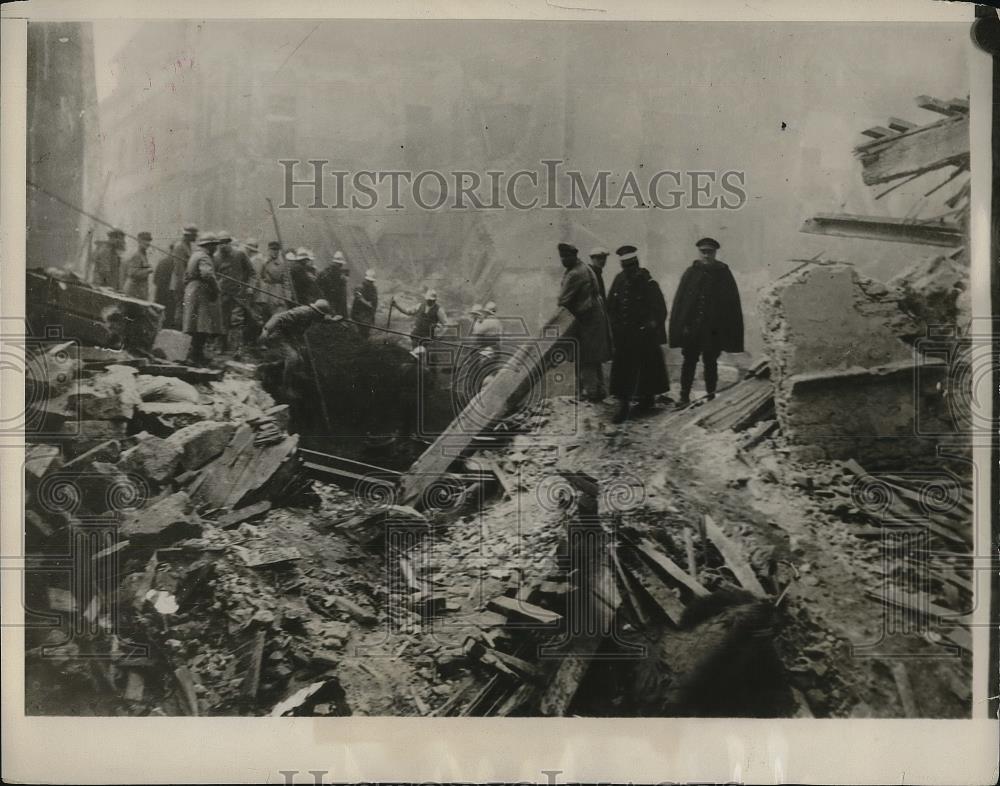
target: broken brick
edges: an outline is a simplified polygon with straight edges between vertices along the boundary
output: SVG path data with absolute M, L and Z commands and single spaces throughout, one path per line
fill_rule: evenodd
M 177 473 L 183 457 L 183 449 L 177 445 L 159 437 L 151 436 L 121 454 L 118 465 L 121 469 L 139 475 L 157 485 L 162 485 Z
M 135 545 L 165 545 L 183 539 L 201 536 L 204 527 L 194 511 L 189 495 L 181 491 L 168 496 L 144 509 L 134 511 L 124 516 L 120 523 L 121 534 Z
M 182 454 L 181 465 L 185 470 L 194 470 L 203 466 L 222 453 L 237 429 L 234 424 L 214 421 L 203 421 L 185 427 L 170 435 L 166 441 L 180 449 Z

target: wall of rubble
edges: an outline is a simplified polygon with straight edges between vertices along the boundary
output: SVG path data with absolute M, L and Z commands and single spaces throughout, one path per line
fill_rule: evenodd
M 807 264 L 776 281 L 762 296 L 759 308 L 774 381 L 776 410 L 783 432 L 805 458 L 853 458 L 876 465 L 934 454 L 936 436 L 952 430 L 942 390 L 948 366 L 938 358 L 921 356 L 914 345 L 926 330 L 900 306 L 901 292 L 859 275 L 852 265 L 841 263 Z

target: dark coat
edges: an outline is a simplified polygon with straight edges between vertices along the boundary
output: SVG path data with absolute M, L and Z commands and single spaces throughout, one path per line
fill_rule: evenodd
M 195 249 L 190 241 L 182 238 L 171 246 L 170 253 L 173 264 L 173 270 L 170 281 L 169 288 L 174 291 L 179 299 L 183 298 L 183 293 L 187 283 L 186 278 L 187 265 Z
M 255 278 L 255 272 L 246 254 L 228 244 L 223 244 L 217 250 L 214 257 L 214 261 L 216 272 L 219 276 L 219 285 L 221 297 L 231 299 L 240 297 L 248 291 L 241 285 L 250 282 Z
M 200 248 L 192 254 L 185 273 L 186 283 L 183 301 L 183 331 L 189 334 L 201 333 L 223 334 L 223 323 L 219 293 L 219 285 L 214 273 L 203 276 L 198 269 L 202 259 L 211 262 L 211 257 Z
M 316 272 L 314 267 L 303 260 L 289 262 L 288 273 L 295 300 L 301 304 L 311 304 L 322 297 L 321 293 L 316 281 Z
M 337 265 L 332 264 L 317 276 L 317 284 L 324 298 L 330 303 L 333 313 L 344 316 L 348 316 L 347 305 L 347 277 L 342 269 L 338 269 Z
M 738 286 L 728 266 L 719 260 L 706 263 L 696 260 L 683 274 L 674 299 L 669 329 L 671 347 L 708 351 L 744 352 L 744 330 L 742 310 Z
M 174 291 L 171 285 L 174 274 L 175 261 L 171 255 L 164 255 L 157 263 L 152 277 L 152 281 L 155 291 L 154 295 L 156 302 L 162 305 L 166 305 L 173 302 L 173 297 Z
M 269 339 L 288 341 L 300 341 L 309 327 L 325 319 L 325 315 L 321 312 L 309 305 L 301 305 L 278 313 L 271 317 L 267 322 L 264 327 Z
M 375 283 L 366 279 L 362 281 L 361 285 L 355 288 L 351 311 L 351 319 L 357 321 L 370 324 L 374 323 L 375 316 L 378 303 L 378 292 Z M 362 303 L 362 297 L 369 305 Z
M 604 302 L 600 295 L 597 278 L 589 264 L 578 259 L 571 267 L 567 268 L 563 276 L 557 305 L 566 309 L 576 318 L 576 329 L 575 336 L 579 343 L 579 355 L 578 362 L 592 364 L 605 362 L 611 358 L 611 350 Z
M 612 395 L 624 398 L 635 396 L 651 396 L 669 390 L 669 381 L 661 347 L 667 340 L 665 326 L 667 311 L 666 303 L 659 285 L 645 268 L 639 268 L 633 275 L 624 271 L 616 275 L 608 296 L 608 315 L 614 339 L 615 349 L 609 388 Z

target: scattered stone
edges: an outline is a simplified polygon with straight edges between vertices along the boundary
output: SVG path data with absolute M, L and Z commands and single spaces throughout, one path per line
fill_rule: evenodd
M 233 546 L 234 550 L 248 567 L 263 567 L 302 559 L 302 553 L 295 547 L 278 547 L 251 549 L 239 546 Z
M 227 511 L 216 520 L 216 524 L 220 527 L 226 529 L 233 527 L 250 520 L 265 513 L 271 509 L 271 502 L 267 500 L 263 500 L 258 503 L 234 510 Z
M 27 449 L 24 466 L 26 482 L 39 482 L 46 475 L 61 468 L 63 464 L 60 447 L 46 444 L 32 446 Z
M 167 440 L 153 436 L 144 440 L 122 453 L 117 465 L 122 469 L 145 478 L 157 485 L 163 485 L 177 473 L 183 457 L 183 451 L 181 447 Z
M 235 424 L 212 421 L 203 421 L 185 427 L 170 435 L 165 441 L 181 450 L 181 466 L 186 470 L 194 470 L 203 466 L 223 452 L 236 430 Z
M 189 497 L 185 492 L 177 492 L 144 509 L 134 511 L 123 517 L 120 526 L 122 535 L 137 545 L 166 545 L 185 538 L 198 537 L 202 534 L 203 526 L 199 518 L 193 512 L 193 506 Z
M 136 388 L 143 401 L 164 402 L 187 402 L 197 404 L 201 402 L 201 394 L 191 384 L 180 379 L 168 376 L 154 376 L 143 374 L 136 377 Z
M 63 468 L 63 472 L 73 472 L 81 470 L 92 462 L 96 461 L 110 463 L 115 463 L 119 460 L 121 452 L 120 442 L 116 440 L 108 440 L 100 443 L 86 452 L 79 455 L 65 464 Z

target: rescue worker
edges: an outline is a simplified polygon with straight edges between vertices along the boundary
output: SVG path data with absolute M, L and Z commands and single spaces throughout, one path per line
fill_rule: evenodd
M 245 305 L 250 292 L 244 285 L 251 282 L 254 277 L 254 270 L 246 254 L 240 249 L 232 245 L 232 237 L 227 231 L 219 231 L 218 236 L 219 245 L 214 254 L 215 268 L 219 283 L 223 333 L 220 340 L 220 350 L 227 353 L 232 346 L 238 353 L 241 343 L 240 339 L 245 328 L 247 320 L 253 317 L 247 313 Z
M 472 335 L 481 346 L 494 349 L 499 348 L 503 331 L 502 322 L 496 317 L 497 307 L 495 302 L 489 301 L 482 307 L 481 317 L 473 326 Z
M 392 299 L 390 304 L 405 315 L 414 317 L 413 326 L 410 334 L 412 347 L 424 346 L 434 338 L 435 329 L 439 326 L 444 326 L 448 324 L 447 316 L 438 302 L 437 290 L 429 289 L 425 292 L 424 302 L 415 309 L 408 309 Z
M 374 269 L 368 269 L 361 284 L 354 289 L 350 319 L 356 323 L 362 323 L 357 325 L 359 334 L 364 338 L 368 337 L 370 330 L 368 326 L 374 324 L 378 301 L 378 293 Z
M 343 253 L 338 250 L 332 257 L 330 265 L 317 276 L 317 284 L 323 296 L 330 304 L 333 313 L 343 316 L 347 316 L 347 276 L 345 268 L 346 259 Z
M 607 317 L 597 278 L 590 266 L 579 259 L 577 247 L 561 242 L 558 246 L 559 257 L 565 269 L 557 304 L 572 314 L 576 321 L 574 335 L 578 345 L 576 362 L 578 394 L 583 401 L 602 401 L 606 395 L 601 364 L 610 358 L 610 345 L 608 339 Z
M 125 248 L 125 234 L 120 228 L 113 228 L 107 232 L 107 240 L 100 243 L 91 261 L 92 267 L 91 283 L 100 287 L 107 287 L 118 291 L 121 285 L 121 253 Z
M 197 248 L 192 254 L 185 273 L 186 284 L 183 301 L 183 331 L 192 336 L 189 358 L 190 362 L 201 365 L 207 362 L 204 352 L 205 345 L 210 338 L 222 333 L 222 318 L 219 294 L 219 286 L 212 257 L 218 245 L 218 240 L 213 233 L 206 233 L 197 242 Z
M 288 263 L 281 257 L 281 244 L 275 240 L 268 243 L 267 257 L 263 259 L 257 278 L 258 291 L 254 293 L 255 300 L 263 325 L 276 313 L 289 307 L 294 299 L 294 295 L 288 274 Z
M 340 321 L 342 316 L 332 314 L 330 304 L 321 298 L 311 304 L 297 306 L 273 315 L 264 326 L 260 335 L 261 342 L 275 346 L 279 350 L 283 361 L 282 384 L 287 400 L 291 401 L 300 398 L 298 392 L 301 388 L 297 379 L 303 371 L 306 348 L 304 344 L 306 331 L 314 325 L 324 321 Z
M 294 295 L 294 299 L 299 303 L 312 303 L 321 298 L 321 292 L 316 282 L 317 274 L 313 263 L 314 257 L 310 249 L 300 247 L 294 254 L 290 251 L 286 258 L 289 264 L 288 271 L 290 281 Z
M 700 255 L 683 274 L 674 299 L 670 325 L 670 346 L 681 348 L 683 357 L 680 406 L 688 405 L 699 357 L 702 361 L 706 394 L 709 400 L 714 399 L 718 381 L 718 358 L 722 352 L 744 352 L 744 329 L 741 302 L 737 284 L 728 266 L 715 256 L 721 245 L 714 238 L 706 237 L 695 243 Z
M 640 267 L 636 246 L 626 245 L 616 250 L 622 269 L 613 282 L 608 297 L 608 315 L 613 334 L 615 347 L 609 389 L 619 402 L 612 421 L 619 424 L 628 418 L 632 399 L 637 399 L 639 411 L 652 409 L 656 395 L 669 390 L 669 381 L 661 347 L 667 340 L 665 325 L 667 310 L 662 291 L 647 269 Z
M 188 262 L 194 250 L 194 245 L 198 236 L 198 228 L 192 224 L 188 224 L 183 227 L 182 239 L 171 245 L 169 256 L 161 260 L 154 275 L 157 291 L 157 299 L 165 308 L 165 325 L 173 328 L 180 327 L 183 320 L 183 300 L 186 283 L 185 279 Z M 161 281 L 164 285 L 161 297 Z
M 606 301 L 607 297 L 605 285 L 603 277 L 603 272 L 609 255 L 609 251 L 602 247 L 596 247 L 590 251 L 589 255 L 590 259 L 589 263 L 597 278 L 599 288 L 601 297 Z
M 149 301 L 150 278 L 154 270 L 148 261 L 148 249 L 152 241 L 152 234 L 147 231 L 142 231 L 137 236 L 138 248 L 124 263 L 121 276 L 123 284 L 123 293 L 129 296 Z

